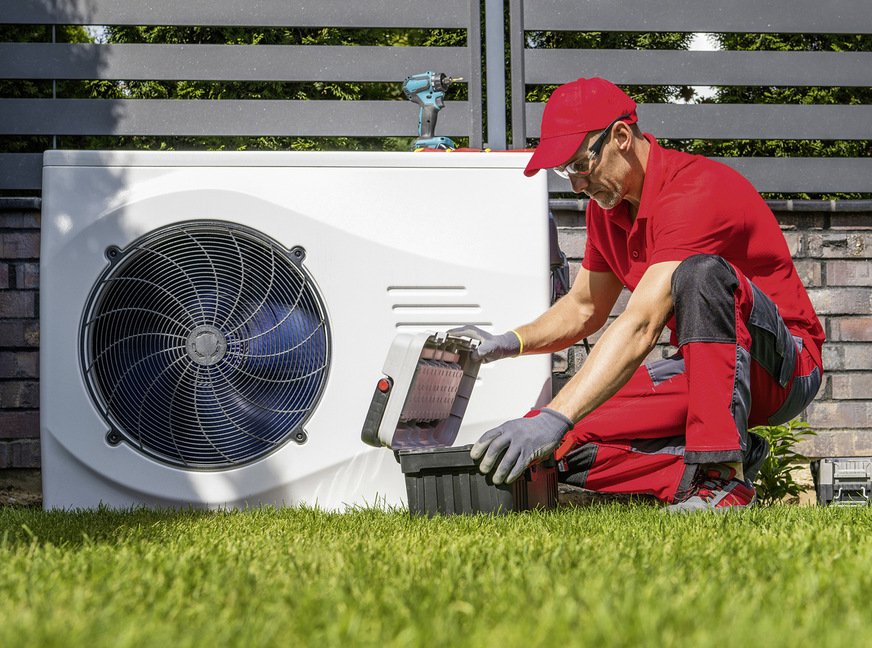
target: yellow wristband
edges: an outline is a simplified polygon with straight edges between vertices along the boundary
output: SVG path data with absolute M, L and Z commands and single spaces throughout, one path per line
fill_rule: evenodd
M 519 357 L 522 355 L 523 351 L 523 341 L 520 335 L 517 331 L 513 330 L 509 331 L 515 334 L 516 335 L 518 339 L 520 344 L 520 348 L 519 353 L 515 356 L 513 357 Z

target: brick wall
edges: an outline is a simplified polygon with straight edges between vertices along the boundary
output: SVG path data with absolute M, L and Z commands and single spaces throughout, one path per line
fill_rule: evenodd
M 0 203 L 0 468 L 38 468 L 40 463 L 39 442 L 39 291 L 39 276 L 40 214 L 34 201 L 2 199 Z
M 804 417 L 820 435 L 802 446 L 809 456 L 872 456 L 872 213 L 820 214 L 777 213 L 791 253 L 829 336 L 824 349 L 825 383 Z M 38 310 L 40 213 L 26 201 L 0 199 L 0 468 L 39 468 L 39 331 Z M 583 256 L 585 233 L 583 213 L 575 211 L 556 211 L 561 247 L 570 259 L 574 276 Z M 555 387 L 563 385 L 578 369 L 586 354 L 580 345 L 554 356 Z M 670 354 L 665 333 L 660 347 L 652 353 L 652 358 Z M 615 308 L 618 312 L 626 303 L 626 293 Z
M 872 212 L 856 213 L 814 213 L 776 212 L 794 261 L 828 335 L 823 354 L 825 380 L 817 398 L 802 417 L 819 434 L 802 444 L 801 451 L 812 457 L 843 456 L 872 456 Z M 570 261 L 573 278 L 582 260 L 586 236 L 583 214 L 577 211 L 556 211 L 560 244 Z M 559 388 L 577 371 L 585 356 L 584 348 L 578 345 L 554 357 L 555 387 Z M 668 336 L 664 334 L 659 347 L 651 354 L 650 359 L 663 357 L 675 351 L 668 344 Z M 615 315 L 626 305 L 627 291 L 615 307 Z
M 872 214 L 834 215 L 790 232 L 799 238 L 797 255 L 815 268 L 814 272 L 819 275 L 818 284 L 809 287 L 812 301 L 824 322 L 828 338 L 823 355 L 826 379 L 818 399 L 808 408 L 807 419 L 819 433 L 812 446 L 817 456 L 872 456 Z

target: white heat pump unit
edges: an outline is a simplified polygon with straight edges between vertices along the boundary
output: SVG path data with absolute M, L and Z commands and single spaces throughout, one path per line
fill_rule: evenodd
M 360 432 L 393 337 L 470 323 L 499 332 L 533 319 L 549 305 L 547 189 L 544 174 L 529 180 L 520 173 L 529 156 L 522 153 L 211 153 L 49 151 L 44 160 L 41 277 L 41 435 L 45 508 L 140 504 L 230 507 L 309 504 L 332 510 L 349 505 L 402 504 L 406 497 L 403 475 L 392 453 L 363 444 Z M 550 357 L 511 359 L 483 367 L 457 443 L 468 443 L 504 420 L 521 415 L 550 396 Z

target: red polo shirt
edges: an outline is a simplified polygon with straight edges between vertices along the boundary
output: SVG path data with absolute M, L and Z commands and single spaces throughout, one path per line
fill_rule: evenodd
M 626 200 L 611 210 L 603 210 L 591 199 L 586 211 L 587 243 L 583 266 L 590 271 L 601 272 L 612 271 L 631 292 L 651 264 L 669 261 L 680 261 L 695 254 L 711 254 L 721 256 L 735 266 L 778 306 L 780 315 L 792 333 L 799 336 L 819 364 L 825 335 L 794 265 L 776 218 L 750 182 L 730 167 L 706 158 L 660 147 L 653 136 L 645 134 L 651 145 L 639 210 L 635 222 L 631 221 Z

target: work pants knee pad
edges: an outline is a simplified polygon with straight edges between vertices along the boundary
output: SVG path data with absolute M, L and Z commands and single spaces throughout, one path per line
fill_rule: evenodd
M 671 282 L 671 290 L 675 312 L 676 331 L 679 347 L 691 342 L 736 342 L 736 317 L 735 294 L 740 282 L 729 263 L 719 256 L 700 254 L 686 258 L 674 271 Z

